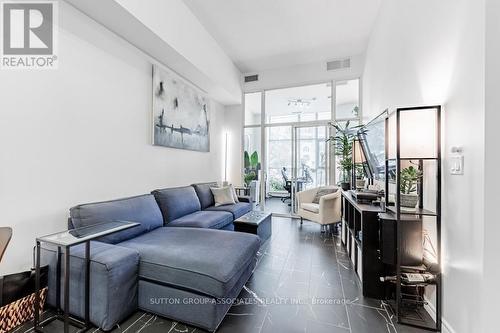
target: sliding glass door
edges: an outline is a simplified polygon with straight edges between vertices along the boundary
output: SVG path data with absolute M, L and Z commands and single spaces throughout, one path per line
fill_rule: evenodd
M 293 176 L 291 180 L 291 207 L 290 212 L 293 216 L 297 211 L 298 207 L 295 198 L 296 193 L 302 191 L 326 185 L 329 183 L 330 175 L 330 158 L 329 145 L 327 141 L 329 129 L 327 125 L 297 125 L 293 127 L 292 154 Z
M 329 145 L 326 141 L 329 130 L 327 124 L 321 125 L 292 125 L 267 127 L 265 137 L 266 149 L 264 174 L 265 180 L 265 202 L 267 210 L 277 214 L 291 215 L 296 212 L 295 197 L 296 192 L 328 184 L 330 173 Z

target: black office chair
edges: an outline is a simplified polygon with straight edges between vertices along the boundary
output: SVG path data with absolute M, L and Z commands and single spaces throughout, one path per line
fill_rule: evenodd
M 12 235 L 12 229 L 9 227 L 0 227 L 0 263 L 7 247 L 11 239 Z
M 281 171 L 282 176 L 284 184 L 283 183 L 284 188 L 288 193 L 286 197 L 282 197 L 280 201 L 285 202 L 287 200 L 291 200 L 291 193 L 292 189 L 291 182 L 288 178 L 285 167 L 283 167 Z

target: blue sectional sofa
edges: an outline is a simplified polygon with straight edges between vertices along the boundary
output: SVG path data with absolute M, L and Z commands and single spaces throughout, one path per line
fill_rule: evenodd
M 233 231 L 233 221 L 253 208 L 249 202 L 242 202 L 232 205 L 215 207 L 210 190 L 211 182 L 183 187 L 156 190 L 149 194 L 103 202 L 79 205 L 70 209 L 70 228 L 86 226 L 113 220 L 122 220 L 138 222 L 140 226 L 103 237 L 97 241 L 91 242 L 91 268 L 90 319 L 93 324 L 105 330 L 110 330 L 118 323 L 139 309 L 163 316 L 211 331 L 215 331 L 231 305 L 227 300 L 237 297 L 255 267 L 260 241 L 257 236 Z M 83 317 L 84 311 L 84 245 L 73 247 L 70 254 L 70 312 L 77 317 Z M 42 260 L 49 265 L 49 304 L 56 305 L 56 249 L 43 247 Z

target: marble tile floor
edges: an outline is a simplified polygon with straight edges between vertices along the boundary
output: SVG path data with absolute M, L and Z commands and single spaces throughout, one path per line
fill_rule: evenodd
M 266 198 L 265 205 L 265 211 L 272 213 L 279 214 L 290 214 L 291 212 L 291 206 L 289 206 L 290 200 L 287 200 L 287 201 L 283 203 L 280 198 L 276 197 L 269 197 L 271 198 Z
M 309 222 L 304 222 L 302 228 L 296 219 L 273 217 L 273 235 L 259 250 L 259 262 L 254 273 L 239 296 L 237 303 L 233 305 L 216 332 L 258 333 L 263 332 L 341 332 L 363 333 L 392 332 L 412 333 L 425 331 L 395 324 L 392 312 L 383 301 L 362 297 L 360 283 L 337 236 L 320 233 L 320 226 Z M 204 331 L 164 318 L 139 311 L 118 326 L 113 333 L 200 332 Z M 55 321 L 44 328 L 45 332 L 55 333 L 62 332 L 62 322 Z M 23 333 L 32 331 L 31 325 L 27 324 L 12 331 L 16 333 Z M 102 331 L 96 328 L 87 332 L 97 333 Z M 50 310 L 46 315 L 51 316 Z

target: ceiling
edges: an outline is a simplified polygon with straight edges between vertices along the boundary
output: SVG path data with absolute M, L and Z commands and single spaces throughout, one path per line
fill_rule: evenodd
M 341 57 L 360 54 L 365 51 L 371 30 L 375 20 L 381 0 L 208 0 L 183 0 L 191 10 L 243 73 L 257 72 L 262 70 L 335 59 Z

